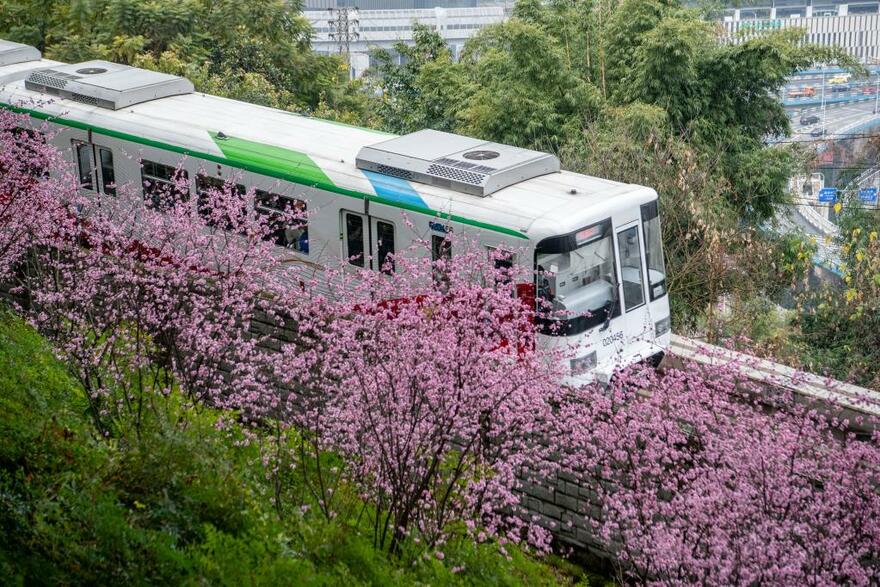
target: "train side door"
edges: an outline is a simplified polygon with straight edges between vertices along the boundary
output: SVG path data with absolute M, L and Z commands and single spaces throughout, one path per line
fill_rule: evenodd
M 643 247 L 639 222 L 636 221 L 618 229 L 616 233 L 621 275 L 620 286 L 622 291 L 624 336 L 626 346 L 634 345 L 637 349 L 639 341 L 647 342 L 651 334 L 651 328 L 650 321 L 647 316 L 646 293 L 644 274 Z
M 359 213 L 343 210 L 342 215 L 342 228 L 343 254 L 350 265 L 390 273 L 394 272 L 394 262 L 393 257 L 396 251 L 395 228 L 393 223 L 384 219 Z
M 113 154 L 112 150 L 106 147 L 86 142 L 74 140 L 72 144 L 75 158 L 77 173 L 80 189 L 112 196 L 116 196 L 116 177 Z
M 349 211 L 342 210 L 342 235 L 343 255 L 349 264 L 355 267 L 370 268 L 369 253 L 369 220 L 366 215 Z
M 388 274 L 393 273 L 395 268 L 394 255 L 396 251 L 395 246 L 395 228 L 392 222 L 371 216 L 370 219 L 370 228 L 371 248 L 373 255 L 373 269 Z

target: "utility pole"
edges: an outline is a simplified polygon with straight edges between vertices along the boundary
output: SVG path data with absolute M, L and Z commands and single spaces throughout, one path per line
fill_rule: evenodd
M 875 81 L 875 105 L 873 110 L 873 114 L 880 114 L 880 109 L 877 108 L 880 107 L 880 68 L 874 69 Z M 876 57 L 869 57 L 868 59 L 874 62 L 875 65 L 880 64 L 880 58 Z M 870 83 L 870 79 L 868 83 Z M 870 75 L 870 68 L 869 73 Z
M 826 64 L 822 63 L 821 68 L 821 103 L 822 119 L 822 123 L 821 127 L 823 131 L 823 137 L 826 130 L 826 113 L 825 90 L 825 65 Z
M 880 69 L 877 70 L 875 70 L 876 83 L 875 90 L 875 105 L 873 111 L 874 114 L 880 114 L 880 109 L 877 107 L 880 106 Z
M 358 11 L 357 7 L 339 6 L 340 7 L 328 9 L 330 16 L 328 21 L 329 27 L 329 35 L 330 39 L 336 42 L 338 53 L 344 56 L 344 59 L 349 68 L 349 75 L 352 75 L 351 68 L 350 47 L 352 42 L 356 42 L 359 37 L 359 24 Z

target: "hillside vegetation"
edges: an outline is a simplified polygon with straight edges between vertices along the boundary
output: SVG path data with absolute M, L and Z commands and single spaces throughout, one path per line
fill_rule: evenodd
M 88 419 L 86 398 L 44 339 L 19 319 L 5 312 L 0 317 L 0 485 L 0 575 L 18 584 L 74 584 L 361 585 L 461 584 L 514 585 L 587 584 L 582 572 L 570 564 L 539 562 L 508 546 L 503 556 L 496 545 L 457 541 L 446 546 L 444 560 L 394 558 L 375 548 L 356 528 L 305 513 L 280 520 L 265 497 L 272 490 L 260 465 L 258 446 L 241 444 L 238 429 L 217 430 L 217 414 L 209 410 L 168 415 L 189 421 L 187 428 L 171 429 L 152 416 L 139 435 L 131 434 L 107 440 L 96 437 Z

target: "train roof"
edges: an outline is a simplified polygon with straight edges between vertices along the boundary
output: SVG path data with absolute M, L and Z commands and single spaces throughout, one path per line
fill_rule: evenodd
M 651 189 L 564 171 L 551 172 L 506 186 L 484 197 L 357 168 L 356 159 L 360 150 L 385 142 L 395 135 L 196 92 L 159 97 L 114 110 L 91 102 L 89 96 L 65 98 L 26 88 L 22 65 L 0 67 L 0 105 L 27 112 L 33 116 L 146 146 L 176 152 L 300 184 L 313 186 L 355 198 L 364 198 L 415 211 L 431 213 L 523 238 L 540 238 L 573 230 L 589 219 L 623 206 L 635 206 L 656 196 Z M 30 70 L 61 70 L 56 62 L 30 61 Z M 33 75 L 34 80 L 47 77 Z

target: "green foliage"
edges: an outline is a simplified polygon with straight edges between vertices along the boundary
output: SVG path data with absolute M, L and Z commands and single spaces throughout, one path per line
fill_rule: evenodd
M 739 44 L 718 43 L 713 25 L 702 20 L 696 12 L 684 9 L 676 2 L 626 0 L 613 15 L 607 35 L 609 95 L 614 104 L 648 103 L 659 106 L 667 112 L 672 131 L 691 140 L 700 151 L 722 153 L 719 163 L 730 184 L 728 199 L 740 216 L 749 222 L 762 222 L 771 218 L 780 204 L 786 203 L 785 186 L 795 166 L 788 150 L 763 145 L 764 137 L 788 134 L 790 130 L 788 120 L 778 96 L 789 74 L 818 62 L 836 62 L 853 67 L 854 61 L 839 50 L 800 44 L 801 31 L 785 31 L 757 36 Z
M 548 37 L 543 29 L 516 19 L 484 29 L 467 44 L 462 56 L 461 64 L 471 85 L 461 113 L 460 130 L 464 133 L 502 142 L 526 146 L 538 146 L 555 151 L 564 140 L 583 126 L 596 112 L 599 100 L 596 90 L 582 79 L 570 66 L 556 40 Z
M 573 133 L 596 112 L 599 96 L 573 69 L 556 41 L 537 25 L 516 19 L 507 22 L 484 29 L 467 44 L 460 61 L 456 64 L 439 34 L 424 27 L 417 27 L 414 36 L 415 46 L 399 44 L 394 49 L 406 59 L 403 65 L 394 64 L 389 52 L 379 51 L 374 55 L 380 63 L 371 77 L 381 94 L 378 113 L 387 129 L 396 132 L 410 132 L 427 127 L 463 133 L 512 144 L 556 150 L 565 137 Z
M 448 131 L 455 129 L 459 95 L 464 81 L 458 68 L 454 65 L 451 52 L 439 34 L 424 25 L 415 25 L 413 32 L 413 46 L 400 41 L 393 49 L 401 56 L 403 63 L 397 64 L 389 51 L 379 49 L 374 52 L 374 57 L 377 61 L 375 85 L 380 92 L 377 112 L 388 131 L 400 133 L 412 132 L 426 128 Z
M 150 412 L 138 434 L 124 433 L 111 439 L 95 436 L 83 392 L 37 333 L 6 312 L 0 316 L 0 514 L 0 574 L 8 583 L 86 585 L 100 584 L 267 585 L 410 585 L 416 583 L 436 585 L 539 585 L 568 584 L 585 577 L 583 570 L 561 561 L 539 561 L 511 546 L 503 555 L 496 544 L 476 544 L 460 535 L 444 547 L 444 555 L 406 556 L 422 550 L 406 546 L 400 559 L 374 548 L 371 538 L 352 521 L 330 520 L 316 513 L 287 508 L 281 518 L 272 504 L 273 489 L 261 463 L 260 442 L 242 443 L 242 436 L 231 423 L 218 427 L 218 414 L 181 407 Z
M 839 218 L 841 254 L 843 262 L 844 282 L 842 287 L 827 287 L 806 294 L 801 300 L 802 311 L 798 314 L 796 323 L 800 330 L 797 340 L 800 347 L 803 362 L 813 370 L 828 373 L 839 379 L 849 380 L 873 388 L 880 388 L 880 235 L 880 214 L 875 210 L 864 209 L 855 192 L 846 201 Z
M 339 58 L 314 54 L 309 47 L 311 31 L 298 3 L 284 0 L 256 0 L 252 2 L 229 0 L 151 0 L 147 2 L 136 0 L 23 0 L 7 11 L 0 11 L 0 37 L 33 44 L 43 49 L 47 57 L 73 63 L 91 59 L 107 59 L 189 76 L 200 91 L 291 110 L 315 110 L 322 101 L 342 110 L 351 108 L 360 111 L 366 107 L 365 96 L 353 99 L 348 87 L 347 69 Z

